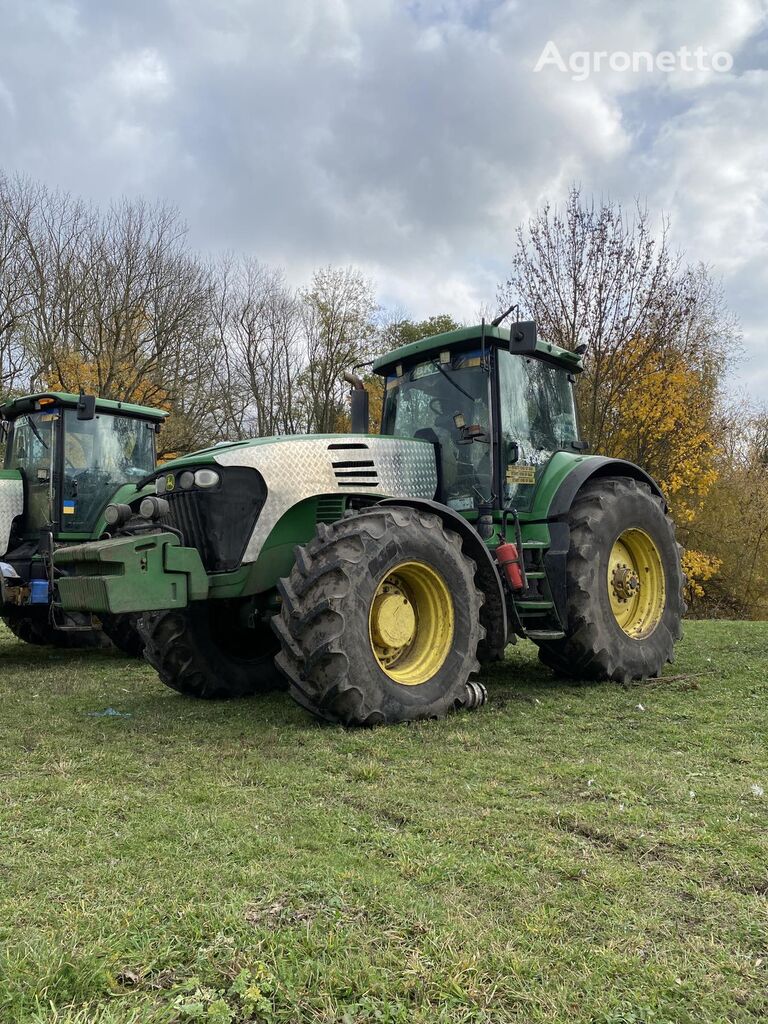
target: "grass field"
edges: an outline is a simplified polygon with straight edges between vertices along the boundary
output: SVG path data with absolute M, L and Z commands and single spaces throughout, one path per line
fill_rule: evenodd
M 629 688 L 558 683 L 537 665 L 532 646 L 522 645 L 491 675 L 487 707 L 440 722 L 356 732 L 315 724 L 285 696 L 215 705 L 191 702 L 165 689 L 147 666 L 104 654 L 76 655 L 26 647 L 0 632 L 0 1022 L 189 1022 L 553 1022 L 614 1024 L 765 1021 L 768 1017 L 768 624 L 691 623 L 670 677 Z

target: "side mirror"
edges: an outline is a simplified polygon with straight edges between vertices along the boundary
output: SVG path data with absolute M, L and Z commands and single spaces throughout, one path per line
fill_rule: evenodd
M 510 326 L 510 330 L 509 351 L 517 354 L 532 354 L 536 352 L 537 330 L 535 321 L 518 321 Z
M 77 420 L 92 420 L 95 418 L 96 404 L 96 398 L 92 395 L 87 395 L 81 392 L 77 406 Z

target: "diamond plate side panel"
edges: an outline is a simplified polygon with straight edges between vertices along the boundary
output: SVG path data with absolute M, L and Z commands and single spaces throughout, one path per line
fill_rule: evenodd
M 245 552 L 244 563 L 256 562 L 266 538 L 285 512 L 300 501 L 320 494 L 355 493 L 378 495 L 382 497 L 414 497 L 433 498 L 437 487 L 437 473 L 433 446 L 422 442 L 403 439 L 362 437 L 358 435 L 342 435 L 327 439 L 293 439 L 227 451 L 214 455 L 214 460 L 223 466 L 245 466 L 257 469 L 262 475 L 268 487 L 268 497 Z M 358 488 L 337 479 L 333 463 L 339 461 L 347 463 L 363 463 L 373 461 L 378 483 L 367 483 Z
M 4 555 L 7 551 L 13 519 L 23 514 L 23 485 L 21 479 L 15 480 L 0 480 L 0 556 Z

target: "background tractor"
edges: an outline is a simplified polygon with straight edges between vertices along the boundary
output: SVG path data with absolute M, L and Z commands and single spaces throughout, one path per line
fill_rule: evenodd
M 510 329 L 485 324 L 423 339 L 376 360 L 373 370 L 385 378 L 382 433 L 368 434 L 366 393 L 353 376 L 352 434 L 263 438 L 216 446 L 176 460 L 137 483 L 154 486 L 154 495 L 110 509 L 114 538 L 57 551 L 58 593 L 63 610 L 115 615 L 138 614 L 146 657 L 166 684 L 184 693 L 212 697 L 250 694 L 286 679 L 293 698 L 320 718 L 351 724 L 373 724 L 436 716 L 477 701 L 475 678 L 483 662 L 502 658 L 507 643 L 525 637 L 538 644 L 541 660 L 559 674 L 624 682 L 661 673 L 681 633 L 683 579 L 674 531 L 660 488 L 640 467 L 623 461 L 590 455 L 578 432 L 573 393 L 581 357 L 538 339 L 534 323 L 517 323 Z
M 63 646 L 100 646 L 108 644 L 104 634 L 125 653 L 139 654 L 143 648 L 130 617 L 102 615 L 97 625 L 90 614 L 64 613 L 51 601 L 55 589 L 53 554 L 58 547 L 100 537 L 106 529 L 105 509 L 111 502 L 137 497 L 136 484 L 155 468 L 155 433 L 167 413 L 150 408 L 96 399 L 92 396 L 48 392 L 14 400 L 0 407 L 0 424 L 4 431 L 5 457 L 0 476 L 0 615 L 15 635 L 27 643 Z

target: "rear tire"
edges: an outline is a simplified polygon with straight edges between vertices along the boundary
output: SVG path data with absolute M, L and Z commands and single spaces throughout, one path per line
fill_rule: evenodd
M 146 613 L 137 620 L 137 628 L 144 646 L 144 657 L 157 672 L 164 684 L 182 694 L 202 699 L 221 699 L 243 697 L 285 686 L 274 664 L 274 655 L 278 648 L 277 641 L 267 625 L 253 629 L 238 626 L 238 607 L 227 601 L 215 600 L 206 602 L 196 602 L 183 609 Z
M 476 651 L 486 632 L 479 622 L 484 597 L 475 585 L 475 565 L 462 551 L 461 536 L 445 527 L 439 517 L 410 507 L 375 507 L 330 525 L 319 524 L 317 535 L 308 545 L 296 548 L 296 563 L 290 577 L 277 585 L 284 604 L 272 623 L 282 647 L 275 662 L 288 678 L 291 697 L 317 717 L 347 725 L 373 725 L 439 717 L 467 703 L 467 681 L 480 668 Z
M 622 683 L 660 675 L 666 663 L 674 661 L 674 645 L 682 636 L 684 578 L 680 562 L 681 549 L 676 542 L 673 523 L 666 513 L 662 499 L 645 484 L 628 477 L 592 480 L 578 493 L 570 512 L 571 541 L 567 562 L 567 600 L 568 618 L 565 639 L 539 642 L 539 660 L 559 675 L 576 679 L 611 680 Z M 634 549 L 642 554 L 634 564 L 630 557 L 617 561 L 616 551 L 630 552 Z

